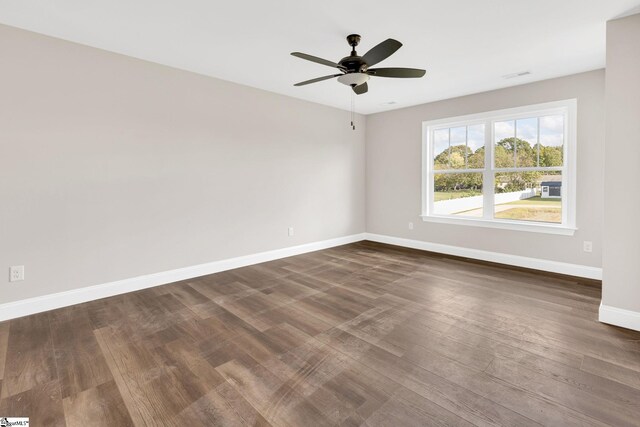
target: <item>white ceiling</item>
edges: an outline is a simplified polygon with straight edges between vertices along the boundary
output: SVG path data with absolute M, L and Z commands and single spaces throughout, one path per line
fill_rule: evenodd
M 350 53 L 345 37 L 351 33 L 361 34 L 360 55 L 389 36 L 405 45 L 379 67 L 399 66 L 428 69 L 423 79 L 389 79 L 373 77 L 369 83 L 369 93 L 356 97 L 356 111 L 367 114 L 600 68 L 605 66 L 605 21 L 639 9 L 640 0 L 428 0 L 363 1 L 255 0 L 238 1 L 202 0 L 0 0 L 0 22 L 5 24 L 139 58 L 347 110 L 350 105 L 350 89 L 332 79 L 304 87 L 293 87 L 293 83 L 333 73 L 331 68 L 292 57 L 289 52 L 300 51 L 335 61 Z M 527 70 L 533 74 L 506 80 L 501 76 Z

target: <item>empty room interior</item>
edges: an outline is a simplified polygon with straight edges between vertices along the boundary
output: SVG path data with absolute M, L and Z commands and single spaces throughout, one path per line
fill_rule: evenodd
M 367 2 L 144 0 L 0 0 L 0 271 L 0 426 L 640 426 L 640 199 L 635 184 L 640 178 L 640 0 L 487 0 Z

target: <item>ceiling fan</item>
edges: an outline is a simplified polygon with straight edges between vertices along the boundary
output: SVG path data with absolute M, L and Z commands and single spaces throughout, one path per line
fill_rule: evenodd
M 345 57 L 337 63 L 300 52 L 292 52 L 291 55 L 307 60 L 332 67 L 337 68 L 341 73 L 320 77 L 297 83 L 293 86 L 302 86 L 338 77 L 339 82 L 352 87 L 353 91 L 358 95 L 368 92 L 367 82 L 370 76 L 397 78 L 419 78 L 424 76 L 426 71 L 421 69 L 405 68 L 368 68 L 388 58 L 403 45 L 399 41 L 392 39 L 387 39 L 374 47 L 362 56 L 358 55 L 355 48 L 360 42 L 361 36 L 356 34 L 347 35 L 347 40 L 352 49 L 350 56 Z

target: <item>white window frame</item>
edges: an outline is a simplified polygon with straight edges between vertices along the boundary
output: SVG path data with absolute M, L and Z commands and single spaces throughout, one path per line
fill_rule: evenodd
M 558 101 L 435 120 L 424 121 L 422 126 L 423 148 L 422 216 L 423 221 L 458 225 L 475 226 L 564 235 L 573 235 L 576 229 L 576 183 L 577 99 Z M 494 205 L 492 192 L 485 189 L 494 189 L 494 172 L 525 172 L 541 168 L 494 168 L 494 122 L 546 116 L 550 115 L 564 115 L 563 167 L 543 168 L 550 171 L 562 171 L 562 223 L 558 224 L 528 221 L 508 220 L 494 218 Z M 434 130 L 469 125 L 485 124 L 485 169 L 467 169 L 455 170 L 460 173 L 471 172 L 483 172 L 483 218 L 476 218 L 435 214 L 433 207 L 433 186 L 434 174 L 442 171 L 433 168 L 433 145 L 431 140 Z

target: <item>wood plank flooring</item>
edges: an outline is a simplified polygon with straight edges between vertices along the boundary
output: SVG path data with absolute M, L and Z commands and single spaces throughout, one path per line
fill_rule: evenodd
M 153 426 L 157 425 L 292 426 L 409 426 L 413 425 L 508 426 L 640 426 L 640 333 L 601 324 L 596 320 L 601 291 L 597 284 L 472 262 L 369 242 L 362 242 L 185 281 L 0 323 L 0 416 L 29 416 L 33 426 Z

